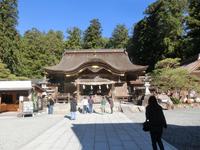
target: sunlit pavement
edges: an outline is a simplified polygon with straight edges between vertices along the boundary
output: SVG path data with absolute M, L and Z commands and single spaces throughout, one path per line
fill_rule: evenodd
M 143 132 L 141 124 L 135 123 L 126 117 L 123 113 L 117 112 L 111 114 L 105 113 L 107 114 L 95 114 L 97 113 L 89 114 L 77 114 L 77 120 L 70 120 L 68 115 L 67 116 L 36 138 L 29 143 L 20 148 L 23 150 L 29 150 L 27 149 L 34 150 L 151 150 L 151 142 L 150 138 L 149 133 Z M 166 150 L 175 150 L 175 148 L 169 144 L 163 140 Z

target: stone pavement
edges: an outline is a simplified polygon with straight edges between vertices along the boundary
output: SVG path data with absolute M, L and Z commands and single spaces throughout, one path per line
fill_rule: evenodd
M 98 114 L 94 113 L 94 114 L 77 114 L 77 120 L 69 120 L 67 116 L 52 127 L 30 142 L 23 146 L 20 150 L 29 150 L 27 149 L 36 150 L 151 150 L 151 142 L 150 138 L 149 133 L 143 132 L 142 129 L 141 124 L 135 123 L 126 117 L 123 113 L 117 112 L 113 114 Z M 166 150 L 177 150 L 172 146 L 164 141 L 163 140 Z

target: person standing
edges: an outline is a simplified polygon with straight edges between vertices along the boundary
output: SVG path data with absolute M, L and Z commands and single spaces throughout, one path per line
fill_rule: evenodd
M 109 98 L 108 96 L 106 97 L 109 103 L 111 111 L 111 115 L 113 112 L 114 103 L 112 98 Z
M 88 99 L 84 96 L 82 100 L 83 110 L 83 114 L 87 113 L 88 111 Z
M 150 96 L 148 102 L 148 104 L 146 108 L 146 121 L 149 121 L 150 127 L 150 133 L 152 144 L 153 150 L 157 150 L 157 143 L 159 146 L 160 150 L 164 150 L 164 147 L 161 138 L 162 138 L 163 128 L 167 128 L 167 124 L 166 121 L 162 108 L 157 102 L 157 100 L 155 96 Z
M 101 100 L 101 109 L 102 113 L 105 113 L 106 100 L 104 95 Z
M 76 118 L 77 105 L 77 101 L 76 94 L 73 94 L 73 95 L 70 101 L 70 108 L 71 116 L 71 120 L 75 120 Z
M 90 95 L 88 101 L 89 109 L 89 113 L 92 113 L 93 111 L 93 107 L 94 101 L 92 97 L 92 95 Z
M 53 111 L 54 101 L 51 95 L 48 99 L 47 108 L 48 106 L 48 114 L 53 114 Z

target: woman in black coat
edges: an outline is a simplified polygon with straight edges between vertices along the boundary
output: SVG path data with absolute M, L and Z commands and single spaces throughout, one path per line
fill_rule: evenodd
M 150 127 L 150 132 L 152 143 L 153 150 L 157 150 L 157 142 L 161 150 L 164 150 L 164 147 L 161 139 L 162 137 L 163 127 L 166 128 L 167 128 L 166 120 L 162 110 L 162 108 L 157 102 L 157 100 L 155 96 L 150 96 L 148 102 L 148 106 L 146 108 L 146 120 L 149 121 Z

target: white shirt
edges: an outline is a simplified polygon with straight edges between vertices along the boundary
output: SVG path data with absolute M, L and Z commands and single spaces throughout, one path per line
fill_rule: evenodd
M 88 99 L 84 98 L 82 101 L 83 106 L 84 105 L 88 105 Z

